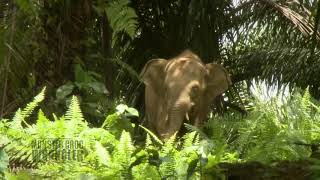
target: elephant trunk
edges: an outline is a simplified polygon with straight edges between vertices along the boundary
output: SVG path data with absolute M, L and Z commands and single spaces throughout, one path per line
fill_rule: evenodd
M 188 107 L 186 103 L 180 104 L 180 103 L 170 108 L 170 109 L 168 112 L 168 118 L 166 126 L 167 129 L 166 130 L 167 134 L 166 132 L 165 138 L 168 138 L 178 131 L 179 131 L 180 128 L 185 118 L 188 111 Z

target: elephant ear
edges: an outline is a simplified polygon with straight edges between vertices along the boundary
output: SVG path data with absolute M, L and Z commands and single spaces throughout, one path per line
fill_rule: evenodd
M 230 85 L 232 84 L 231 81 L 229 74 L 225 68 L 218 64 L 210 63 L 208 64 L 206 64 L 207 73 L 206 80 L 206 92 L 207 98 L 211 99 L 211 100 L 217 96 L 220 95 L 227 90 Z
M 163 87 L 163 84 L 165 76 L 165 68 L 167 64 L 168 61 L 164 59 L 152 59 L 146 63 L 143 69 L 140 74 L 140 77 L 142 81 L 145 85 L 150 87 L 159 95 L 160 92 Z

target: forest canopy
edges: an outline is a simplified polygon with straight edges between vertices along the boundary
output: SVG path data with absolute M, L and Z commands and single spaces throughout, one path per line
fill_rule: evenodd
M 204 62 L 216 62 L 224 65 L 232 75 L 233 86 L 227 94 L 231 101 L 245 101 L 238 96 L 242 93 L 248 94 L 248 88 L 254 78 L 264 80 L 270 85 L 274 84 L 287 85 L 304 89 L 309 85 L 311 94 L 315 97 L 319 96 L 318 90 L 319 86 L 318 76 L 319 72 L 318 59 L 318 20 L 317 1 L 251 0 L 237 1 L 233 0 L 227 1 L 196 0 L 178 1 L 144 1 L 114 0 L 106 1 L 100 0 L 62 1 L 36 1 L 20 0 L 12 1 L 4 0 L 1 4 L 1 44 L 0 48 L 1 80 L 1 115 L 5 117 L 12 114 L 16 109 L 30 100 L 45 85 L 53 98 L 49 100 L 53 110 L 66 98 L 71 98 L 71 92 L 82 95 L 83 101 L 97 106 L 97 101 L 87 96 L 91 93 L 103 96 L 107 95 L 112 100 L 122 98 L 131 105 L 141 104 L 141 91 L 139 84 L 138 74 L 146 62 L 153 58 L 169 58 L 175 56 L 185 49 L 190 49 L 200 56 Z M 91 88 L 94 92 L 87 92 Z M 104 104 L 108 102 L 98 102 Z

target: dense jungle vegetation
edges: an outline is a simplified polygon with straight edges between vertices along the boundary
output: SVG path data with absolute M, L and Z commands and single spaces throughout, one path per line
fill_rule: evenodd
M 132 0 L 0 0 L 0 178 L 7 179 L 213 179 L 320 179 L 320 174 L 320 42 L 319 24 L 320 16 L 320 3 L 314 0 Z M 146 62 L 153 58 L 170 58 L 185 49 L 190 49 L 201 57 L 205 63 L 216 62 L 223 65 L 231 74 L 232 86 L 213 102 L 209 120 L 201 129 L 184 123 L 188 132 L 181 137 L 174 136 L 164 142 L 144 126 L 144 87 L 138 75 Z M 55 149 L 60 142 L 80 143 L 67 145 L 73 158 L 56 158 Z M 266 94 L 258 89 L 272 88 L 278 95 L 262 99 Z M 266 87 L 258 83 L 257 92 L 252 90 L 253 84 L 263 81 Z M 282 93 L 285 86 L 289 92 Z

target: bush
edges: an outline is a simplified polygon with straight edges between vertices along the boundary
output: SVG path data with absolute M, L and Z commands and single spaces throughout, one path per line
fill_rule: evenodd
M 138 112 L 134 109 L 122 104 L 117 106 L 117 111 L 107 116 L 102 127 L 90 127 L 83 116 L 77 98 L 73 96 L 66 114 L 58 118 L 53 114 L 54 120 L 49 120 L 40 109 L 35 124 L 28 124 L 28 118 L 44 98 L 45 88 L 24 109 L 19 109 L 11 120 L 0 120 L 0 136 L 5 144 L 0 144 L 0 174 L 7 177 L 50 178 L 58 179 L 62 177 L 66 179 L 92 178 L 117 179 L 198 179 L 202 177 L 212 179 L 222 179 L 226 177 L 223 169 L 219 168 L 222 163 L 239 163 L 257 161 L 267 164 L 271 164 L 276 161 L 306 159 L 315 153 L 311 147 L 319 142 L 319 114 L 320 107 L 312 100 L 307 90 L 303 95 L 296 93 L 281 105 L 274 100 L 266 102 L 254 101 L 254 109 L 245 117 L 233 114 L 222 117 L 213 117 L 201 130 L 186 124 L 191 131 L 179 139 L 174 136 L 163 142 L 148 130 L 141 126 L 147 133 L 145 143 L 138 143 L 132 138 L 133 126 L 129 120 L 129 116 L 138 116 Z M 52 158 L 55 151 L 60 150 L 67 147 L 59 146 L 52 148 L 54 142 L 63 142 L 67 140 L 73 142 L 81 142 L 80 151 L 81 158 L 75 159 Z M 11 171 L 19 168 L 28 169 L 15 173 L 9 173 L 7 167 L 8 159 Z M 42 152 L 40 158 L 36 158 L 35 150 L 39 150 L 41 145 L 41 150 L 49 150 L 47 154 Z M 52 144 L 46 143 L 37 146 L 36 142 L 48 142 Z M 317 169 L 319 165 L 312 168 Z

